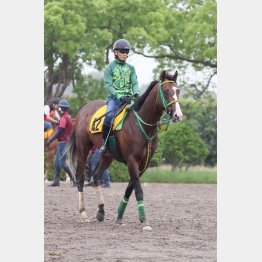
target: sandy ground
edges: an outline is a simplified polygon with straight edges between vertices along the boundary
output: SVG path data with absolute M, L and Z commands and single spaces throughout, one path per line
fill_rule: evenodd
M 135 262 L 151 261 L 204 262 L 212 262 L 217 261 L 216 239 L 217 235 L 217 226 L 216 185 L 176 184 L 143 184 L 146 215 L 153 229 L 145 232 L 141 230 L 134 192 L 131 197 L 125 213 L 124 221 L 126 225 L 120 226 L 115 224 L 116 209 L 125 191 L 127 183 L 111 183 L 111 188 L 103 189 L 105 202 L 105 210 L 106 214 L 104 222 L 98 222 L 95 217 L 97 207 L 94 187 L 84 187 L 86 210 L 93 223 L 83 223 L 78 212 L 78 190 L 67 183 L 62 182 L 60 187 L 51 187 L 45 186 L 45 201 L 44 232 L 45 242 L 44 261 L 63 261 L 78 262 L 82 261 Z

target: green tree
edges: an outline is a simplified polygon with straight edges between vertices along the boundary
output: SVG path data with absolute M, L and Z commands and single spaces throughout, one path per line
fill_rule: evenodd
M 73 96 L 69 98 L 71 106 L 71 111 L 73 115 L 76 115 L 80 108 L 87 103 L 92 100 L 101 99 L 106 101 L 107 95 L 106 91 L 104 87 L 103 79 L 95 79 L 94 77 L 90 76 L 80 75 L 78 79 L 79 79 L 73 91 Z
M 136 47 L 135 52 L 146 57 L 155 58 L 159 65 L 155 72 L 155 76 L 163 68 L 178 68 L 184 76 L 187 69 L 191 69 L 202 73 L 200 79 L 192 83 L 188 76 L 183 77 L 181 86 L 186 87 L 191 90 L 200 97 L 208 88 L 212 79 L 217 73 L 217 4 L 215 0 L 169 0 L 164 2 L 165 7 L 153 12 L 148 13 L 144 18 L 144 30 L 148 33 L 143 37 L 139 37 L 139 32 L 135 33 L 136 38 L 139 43 Z M 145 40 L 148 44 L 146 50 L 143 44 Z
M 201 138 L 205 142 L 208 147 L 209 152 L 207 156 L 205 157 L 204 161 L 205 165 L 213 166 L 217 164 L 217 106 L 216 97 L 212 93 L 208 92 L 201 100 L 189 99 L 183 99 L 183 107 L 184 121 L 188 122 L 193 126 Z
M 172 164 L 172 170 L 179 168 L 186 167 L 186 169 L 191 166 L 197 165 L 202 163 L 208 153 L 208 147 L 195 130 L 191 125 L 185 122 L 175 124 L 171 124 L 168 131 L 164 135 L 162 138 L 164 146 L 164 151 L 163 156 L 166 162 Z
M 192 0 L 167 0 L 163 1 L 139 0 L 128 0 L 124 1 L 116 0 L 107 1 L 103 0 L 45 0 L 44 13 L 44 20 L 45 32 L 44 36 L 45 52 L 44 56 L 45 66 L 44 84 L 45 90 L 45 103 L 53 96 L 62 96 L 65 90 L 70 86 L 74 87 L 79 78 L 79 73 L 83 74 L 84 65 L 89 65 L 99 70 L 103 70 L 105 66 L 109 61 L 109 54 L 115 41 L 119 38 L 128 38 L 133 47 L 133 51 L 146 57 L 154 57 L 160 65 L 156 71 L 165 68 L 178 68 L 182 70 L 190 66 L 199 71 L 208 71 L 208 79 L 216 73 L 216 0 L 204 0 L 200 1 Z M 184 85 L 188 84 L 191 89 L 197 89 L 200 95 L 207 87 L 209 82 L 199 81 L 193 84 L 187 83 L 185 78 Z
M 103 7 L 107 1 L 83 0 L 76 1 L 74 0 L 45 0 L 44 13 L 44 24 L 45 28 L 44 39 L 45 48 L 44 49 L 45 73 L 44 77 L 45 99 L 46 103 L 52 96 L 57 96 L 61 97 L 67 88 L 71 85 L 74 87 L 75 81 L 78 81 L 79 72 L 82 72 L 84 64 L 92 64 L 93 61 L 97 62 L 96 68 L 102 68 L 101 63 L 104 67 L 104 52 L 108 37 L 106 32 L 97 30 L 98 17 L 105 12 Z

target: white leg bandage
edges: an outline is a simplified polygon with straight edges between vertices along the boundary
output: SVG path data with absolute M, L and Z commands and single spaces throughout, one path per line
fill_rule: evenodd
M 104 204 L 103 194 L 102 193 L 101 186 L 97 186 L 99 187 L 95 187 L 96 194 L 98 203 L 98 205 Z

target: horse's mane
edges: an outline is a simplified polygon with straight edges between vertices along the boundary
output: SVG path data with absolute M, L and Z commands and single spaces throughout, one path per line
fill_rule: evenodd
M 153 80 L 147 89 L 143 94 L 141 97 L 140 95 L 136 101 L 135 100 L 134 106 L 134 110 L 137 111 L 140 109 L 144 102 L 146 98 L 152 89 L 158 81 L 156 80 L 154 80 L 154 82 Z

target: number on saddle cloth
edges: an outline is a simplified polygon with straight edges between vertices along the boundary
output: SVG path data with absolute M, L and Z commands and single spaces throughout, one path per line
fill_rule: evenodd
M 92 117 L 91 121 L 90 122 L 89 131 L 92 133 L 101 133 L 104 120 L 105 117 L 104 116 L 106 112 L 106 105 L 104 105 L 97 110 Z M 112 130 L 121 130 L 122 126 L 126 116 L 128 107 L 126 105 L 119 113 L 115 118 L 113 124 Z

